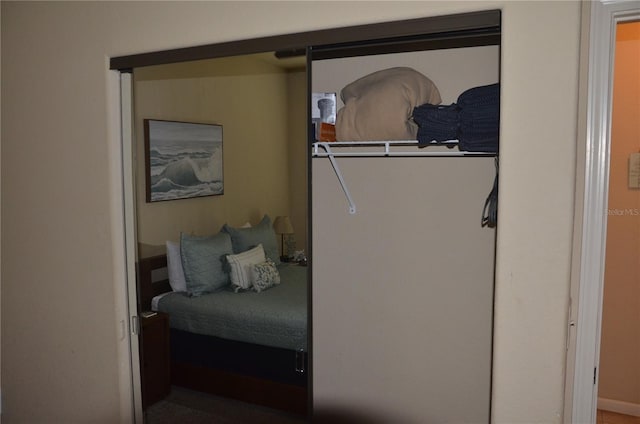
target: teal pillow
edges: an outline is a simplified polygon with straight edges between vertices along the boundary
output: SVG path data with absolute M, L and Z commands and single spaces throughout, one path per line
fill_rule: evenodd
M 265 215 L 259 224 L 255 226 L 247 228 L 235 228 L 225 224 L 220 231 L 228 233 L 231 237 L 234 253 L 241 253 L 255 247 L 259 244 L 263 245 L 266 257 L 270 258 L 275 264 L 280 264 L 279 250 L 276 235 L 269 216 Z
M 226 255 L 233 254 L 231 239 L 228 233 L 221 232 L 213 236 L 200 237 L 181 234 L 181 256 L 187 289 L 187 293 L 191 296 L 198 296 L 220 290 L 230 283 L 229 275 L 226 271 Z

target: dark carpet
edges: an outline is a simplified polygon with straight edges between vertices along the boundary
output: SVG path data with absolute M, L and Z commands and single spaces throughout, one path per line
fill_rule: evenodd
M 305 418 L 285 412 L 225 398 L 215 396 L 178 387 L 172 386 L 170 395 L 163 400 L 149 407 L 145 412 L 145 424 L 234 424 L 252 423 L 268 424 L 272 423 L 285 424 L 298 424 L 308 422 Z

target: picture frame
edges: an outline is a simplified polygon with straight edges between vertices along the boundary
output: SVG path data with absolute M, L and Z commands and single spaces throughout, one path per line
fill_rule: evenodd
M 224 194 L 223 149 L 223 125 L 151 119 L 144 119 L 145 162 L 146 174 L 146 203 L 220 195 Z

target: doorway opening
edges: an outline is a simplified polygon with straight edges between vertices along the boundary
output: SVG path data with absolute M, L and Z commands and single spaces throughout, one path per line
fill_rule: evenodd
M 582 176 L 578 170 L 578 182 L 584 181 L 584 190 L 577 192 L 577 204 L 584 207 L 577 209 L 576 223 L 580 226 L 575 232 L 581 245 L 575 252 L 579 269 L 575 269 L 572 297 L 573 301 L 572 314 L 569 320 L 570 329 L 575 328 L 575 334 L 569 333 L 570 339 L 575 337 L 575 344 L 570 341 L 567 368 L 567 396 L 565 420 L 573 422 L 596 422 L 597 415 L 599 381 L 601 370 L 601 333 L 603 321 L 603 300 L 605 272 L 605 252 L 607 247 L 607 224 L 611 223 L 610 209 L 613 205 L 609 205 L 611 184 L 616 184 L 616 190 L 629 190 L 628 179 L 622 188 L 615 174 L 619 171 L 628 173 L 628 163 L 624 164 L 622 170 L 619 162 L 614 161 L 612 146 L 612 117 L 614 90 L 614 73 L 617 25 L 640 20 L 640 8 L 638 2 L 593 2 L 590 6 L 590 36 L 587 55 L 589 59 L 586 110 L 587 131 L 585 137 L 587 141 L 584 153 L 585 161 Z M 609 273 L 614 269 L 607 265 Z
M 640 417 L 640 261 L 640 161 L 640 127 L 637 120 L 640 115 L 640 21 L 617 23 L 616 28 L 615 55 L 614 60 L 609 182 L 608 190 L 607 225 L 599 370 L 598 393 L 598 422 L 605 422 L 609 412 Z

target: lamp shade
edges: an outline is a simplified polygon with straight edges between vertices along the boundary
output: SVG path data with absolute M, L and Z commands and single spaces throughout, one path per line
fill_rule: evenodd
M 294 233 L 293 227 L 290 220 L 289 216 L 277 216 L 273 224 L 274 230 L 276 234 L 290 234 Z

